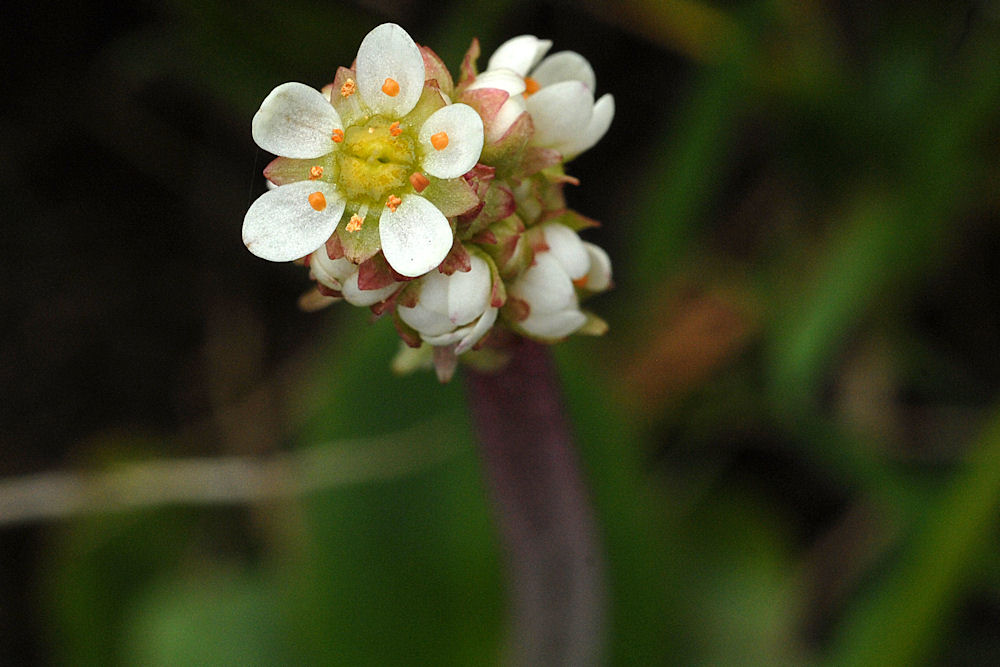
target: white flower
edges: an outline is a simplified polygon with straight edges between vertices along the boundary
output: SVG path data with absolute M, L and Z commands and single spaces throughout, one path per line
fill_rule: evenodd
M 396 311 L 404 322 L 418 332 L 423 340 L 433 346 L 456 345 L 455 354 L 461 354 L 469 349 L 489 331 L 497 317 L 497 308 L 491 306 L 492 276 L 487 262 L 477 255 L 471 255 L 471 271 L 463 272 L 457 271 L 449 276 L 435 271 L 426 275 L 420 279 L 418 302 L 413 307 L 399 306 Z
M 401 283 L 395 282 L 383 287 L 372 290 L 361 290 L 358 285 L 359 267 L 344 258 L 330 259 L 325 246 L 319 248 L 310 255 L 309 264 L 311 277 L 319 283 L 333 290 L 340 292 L 345 300 L 355 306 L 367 307 L 383 301 L 399 288 Z
M 453 245 L 453 233 L 446 216 L 432 203 L 420 195 L 419 178 L 457 179 L 477 163 L 483 146 L 483 122 L 473 109 L 465 104 L 444 105 L 416 127 L 407 117 L 422 96 L 426 69 L 419 49 L 402 27 L 387 22 L 371 31 L 363 40 L 357 55 L 356 80 L 340 89 L 343 97 L 354 96 L 350 112 L 342 117 L 324 94 L 304 84 L 291 82 L 280 85 L 267 96 L 253 120 L 252 133 L 258 146 L 279 156 L 316 162 L 303 179 L 266 192 L 248 209 L 243 226 L 243 240 L 252 253 L 272 261 L 289 261 L 308 255 L 325 243 L 347 212 L 352 215 L 346 231 L 354 234 L 369 218 L 369 225 L 377 222 L 381 249 L 389 265 L 400 274 L 411 278 L 423 274 L 439 265 Z
M 486 138 L 491 142 L 498 140 L 523 111 L 529 112 L 535 131 L 531 144 L 545 148 L 552 148 L 569 160 L 590 148 L 607 133 L 615 111 L 613 95 L 607 93 L 594 103 L 596 77 L 588 61 L 577 52 L 563 51 L 542 59 L 551 46 L 551 41 L 539 39 L 531 35 L 521 35 L 502 44 L 488 61 L 487 69 L 476 77 L 468 89 L 494 88 L 506 91 L 510 96 L 501 108 Z
M 596 245 L 582 241 L 573 230 L 559 223 L 545 223 L 541 228 L 547 248 L 536 252 L 533 264 L 510 285 L 508 294 L 528 306 L 527 316 L 516 323 L 526 334 L 547 340 L 562 338 L 583 327 L 588 317 L 580 311 L 576 288 L 592 291 L 602 291 L 610 286 L 611 266 L 607 254 Z

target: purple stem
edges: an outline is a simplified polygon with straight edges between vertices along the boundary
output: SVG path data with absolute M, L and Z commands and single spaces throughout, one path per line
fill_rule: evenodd
M 605 603 L 603 565 L 595 523 L 563 406 L 555 365 L 546 346 L 525 340 L 517 345 L 510 363 L 495 375 L 471 371 L 466 373 L 469 402 L 481 442 L 485 473 L 497 512 L 508 562 L 511 598 L 512 625 L 509 652 L 512 665 L 592 665 L 601 662 Z

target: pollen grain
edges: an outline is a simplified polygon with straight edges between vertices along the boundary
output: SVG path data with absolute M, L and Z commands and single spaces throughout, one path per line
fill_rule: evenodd
M 345 228 L 349 232 L 354 232 L 358 231 L 362 228 L 365 218 L 355 213 L 351 217 Z
M 390 97 L 394 97 L 398 95 L 400 91 L 400 87 L 398 82 L 391 78 L 386 78 L 381 88 L 382 92 Z
M 308 202 L 313 209 L 317 211 L 323 211 L 327 205 L 326 198 L 322 192 L 317 191 L 312 193 L 308 197 Z
M 449 138 L 447 133 L 443 131 L 431 135 L 430 141 L 435 150 L 443 150 L 449 145 Z

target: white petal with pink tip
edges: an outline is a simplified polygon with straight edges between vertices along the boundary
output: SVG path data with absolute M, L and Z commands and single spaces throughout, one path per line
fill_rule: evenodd
M 443 179 L 458 178 L 474 167 L 480 156 L 484 139 L 483 120 L 473 108 L 464 104 L 454 104 L 442 108 L 433 113 L 425 122 L 419 131 L 419 141 L 424 152 L 422 164 L 425 171 L 432 176 Z M 439 151 L 432 143 L 431 138 L 443 131 L 447 138 L 447 145 Z
M 335 230 L 345 207 L 345 202 L 334 185 L 320 181 L 303 181 L 276 188 L 265 193 L 252 204 L 245 217 L 243 227 L 243 242 L 253 254 L 270 261 L 291 261 L 308 255 L 325 243 Z M 316 210 L 310 202 L 310 196 L 314 193 L 321 193 L 326 204 L 321 210 Z
M 316 158 L 330 153 L 336 146 L 331 137 L 333 129 L 342 129 L 343 125 L 338 113 L 320 92 L 301 83 L 289 82 L 276 87 L 265 99 L 252 121 L 252 134 L 256 143 L 263 149 L 280 156 L 302 159 Z
M 387 209 L 382 212 L 379 224 L 380 241 L 385 258 L 394 270 L 407 277 L 417 277 L 438 266 L 449 252 L 453 243 L 452 229 L 446 218 L 434 204 L 417 195 L 404 195 L 395 212 Z
M 372 30 L 363 40 L 357 55 L 356 80 L 362 100 L 373 112 L 393 118 L 403 117 L 415 106 L 421 95 L 424 83 L 425 71 L 423 58 L 417 46 L 407 32 L 401 26 L 391 23 L 385 23 Z M 382 90 L 388 78 L 398 83 L 398 92 L 392 96 Z

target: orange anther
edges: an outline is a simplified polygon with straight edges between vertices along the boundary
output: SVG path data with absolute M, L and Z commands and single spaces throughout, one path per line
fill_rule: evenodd
M 332 141 L 336 143 L 340 143 L 344 141 L 344 131 L 341 129 L 333 129 L 331 137 Z
M 588 277 L 589 276 L 585 275 L 581 277 L 572 281 L 575 287 L 583 289 L 587 285 L 588 281 Z
M 324 171 L 323 166 L 315 165 L 311 167 L 310 166 L 309 175 L 310 180 L 316 180 L 322 177 Z
M 449 143 L 449 138 L 446 132 L 442 131 L 430 136 L 430 142 L 434 148 L 439 151 L 445 149 Z
M 391 78 L 386 78 L 383 84 L 381 89 L 387 96 L 394 97 L 400 93 L 400 87 L 398 82 Z
M 394 121 L 389 127 L 389 131 L 392 136 L 398 136 L 403 132 L 398 121 Z
M 344 98 L 348 97 L 353 94 L 356 90 L 356 84 L 354 80 L 349 77 L 340 88 L 340 93 Z
M 538 91 L 541 87 L 539 83 L 534 79 L 530 77 L 526 77 L 524 78 L 526 89 L 525 87 L 524 97 L 526 98 Z
M 363 225 L 365 218 L 357 214 L 353 214 L 350 219 L 346 227 L 346 231 L 351 232 L 355 232 L 361 229 Z
M 309 203 L 312 208 L 317 211 L 322 211 L 326 208 L 327 204 L 324 194 L 318 191 L 310 194 L 308 198 Z
M 409 176 L 409 180 L 415 191 L 419 193 L 423 191 L 428 186 L 430 182 L 426 176 L 419 172 L 415 172 Z
M 402 202 L 401 198 L 397 197 L 394 195 L 390 195 L 387 201 L 386 205 L 389 210 L 394 213 Z

